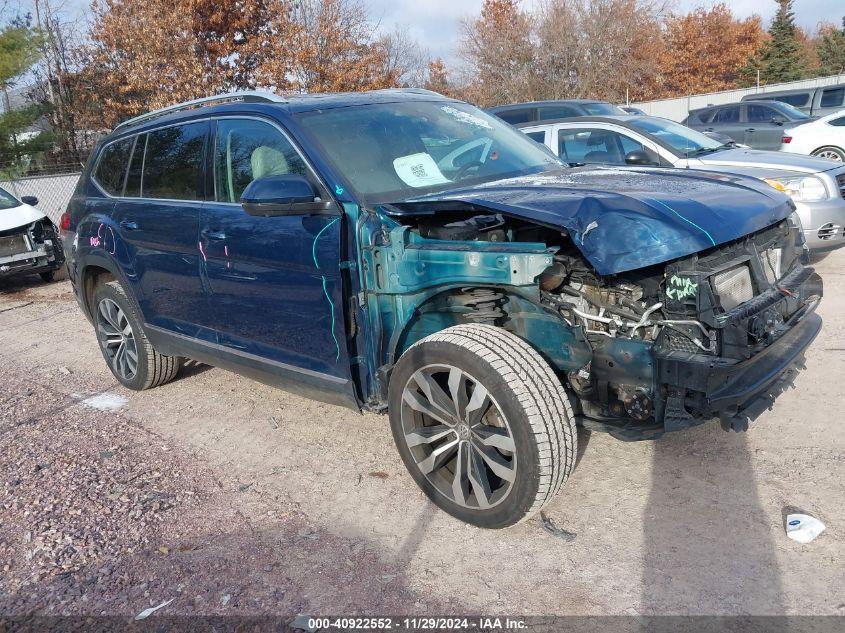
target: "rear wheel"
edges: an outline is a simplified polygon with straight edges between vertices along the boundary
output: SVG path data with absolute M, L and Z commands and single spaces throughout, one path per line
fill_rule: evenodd
M 125 386 L 134 390 L 143 390 L 161 385 L 173 379 L 181 366 L 183 358 L 160 355 L 152 346 L 144 333 L 139 319 L 133 306 L 118 282 L 114 281 L 99 285 L 96 289 L 93 298 L 94 315 L 96 331 L 102 354 L 114 376 Z
M 496 327 L 484 325 L 459 325 L 427 337 L 404 352 L 391 375 L 389 391 L 390 422 L 397 448 L 412 477 L 434 503 L 457 518 L 483 528 L 503 528 L 534 515 L 553 498 L 574 468 L 577 438 L 571 406 L 559 379 L 539 354 L 516 335 Z
M 841 162 L 845 161 L 845 150 L 835 146 L 825 146 L 816 150 L 811 154 L 818 157 Z

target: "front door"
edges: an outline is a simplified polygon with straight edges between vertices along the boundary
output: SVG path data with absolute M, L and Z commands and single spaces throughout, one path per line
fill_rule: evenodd
M 208 301 L 208 320 L 217 331 L 219 344 L 242 357 L 268 360 L 303 376 L 306 383 L 316 375 L 347 380 L 350 372 L 345 338 L 342 279 L 340 269 L 342 216 L 300 215 L 272 217 L 254 217 L 247 214 L 238 202 L 244 190 L 251 181 L 270 175 L 299 174 L 315 179 L 302 157 L 281 129 L 268 121 L 250 118 L 223 118 L 216 122 L 216 137 L 213 155 L 214 201 L 204 204 L 200 220 L 200 242 L 203 273 Z
M 762 104 L 747 104 L 746 109 L 746 131 L 745 144 L 755 149 L 764 150 L 780 150 L 783 134 L 783 115 L 772 107 Z

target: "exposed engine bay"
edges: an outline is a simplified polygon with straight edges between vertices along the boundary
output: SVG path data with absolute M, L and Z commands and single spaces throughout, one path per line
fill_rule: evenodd
M 468 213 L 463 209 L 401 219 L 426 240 L 497 243 L 542 243 L 553 253 L 551 263 L 536 279 L 537 300 L 585 338 L 592 350 L 590 361 L 560 376 L 578 397 L 582 425 L 609 432 L 623 439 L 641 439 L 684 428 L 719 416 L 725 429 L 744 430 L 757 414 L 761 402 L 768 406 L 776 394 L 751 393 L 755 385 L 742 385 L 744 372 L 736 371 L 787 333 L 796 322 L 816 308 L 822 294 L 821 281 L 811 268 L 803 266 L 805 250 L 799 228 L 788 219 L 742 239 L 669 263 L 603 277 L 597 274 L 566 233 L 496 213 Z M 506 295 L 489 289 L 483 315 L 492 323 L 521 333 L 519 319 L 513 315 Z M 727 390 L 738 395 L 719 399 Z M 478 320 L 480 314 L 466 315 L 467 320 Z M 749 406 L 752 394 L 756 409 Z

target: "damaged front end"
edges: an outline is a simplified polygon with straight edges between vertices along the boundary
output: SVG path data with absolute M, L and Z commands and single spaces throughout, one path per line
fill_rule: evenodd
M 64 262 L 64 255 L 56 226 L 45 216 L 28 224 L 0 231 L 0 278 L 24 274 L 49 274 L 62 266 Z
M 646 439 L 718 418 L 726 429 L 745 430 L 790 381 L 803 360 L 803 353 L 820 329 L 821 321 L 813 312 L 823 293 L 820 277 L 803 263 L 805 250 L 800 230 L 787 219 L 700 252 L 634 270 L 599 274 L 569 232 L 465 202 L 411 203 L 382 207 L 359 221 L 364 293 L 358 300 L 369 315 L 373 333 L 370 358 L 380 359 L 372 378 L 373 408 L 380 408 L 393 364 L 405 349 L 427 335 L 459 323 L 482 322 L 509 329 L 531 343 L 547 360 L 575 396 L 579 422 L 587 428 L 604 431 L 625 440 Z

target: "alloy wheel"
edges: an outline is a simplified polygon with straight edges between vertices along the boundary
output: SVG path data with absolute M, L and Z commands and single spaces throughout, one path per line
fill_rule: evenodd
M 97 335 L 101 346 L 113 371 L 125 380 L 129 381 L 134 378 L 138 370 L 138 355 L 136 342 L 132 328 L 123 310 L 112 299 L 104 298 L 99 303 L 97 313 Z
M 843 159 L 840 153 L 834 150 L 824 150 L 817 153 L 816 156 L 822 158 L 835 161 L 842 162 Z
M 470 509 L 488 509 L 501 503 L 512 489 L 517 470 L 515 442 L 507 420 L 489 392 L 479 381 L 459 368 L 448 365 L 431 365 L 416 371 L 408 380 L 403 390 L 401 418 L 403 437 L 417 466 L 429 482 L 443 495 L 455 503 Z

